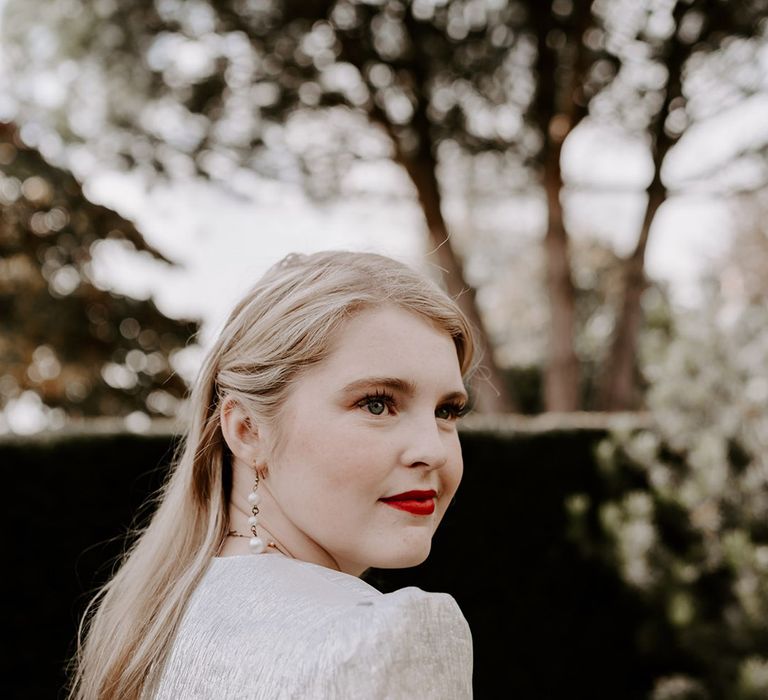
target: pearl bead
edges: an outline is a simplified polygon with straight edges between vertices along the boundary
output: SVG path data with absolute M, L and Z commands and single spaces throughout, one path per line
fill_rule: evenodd
M 260 504 L 261 500 L 261 495 L 255 491 L 251 491 L 248 496 L 248 501 L 250 505 L 255 506 Z
M 256 515 L 251 515 L 248 519 L 248 523 L 250 527 L 257 526 L 259 523 L 259 519 Z
M 266 547 L 262 539 L 258 537 L 252 537 L 249 541 L 249 547 L 252 553 L 257 554 L 263 553 L 265 551 Z

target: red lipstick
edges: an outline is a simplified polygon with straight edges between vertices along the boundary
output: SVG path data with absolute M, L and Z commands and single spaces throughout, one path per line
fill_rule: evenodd
M 429 515 L 433 513 L 435 509 L 435 503 L 436 491 L 432 490 L 413 490 L 380 499 L 384 503 L 392 507 L 409 512 L 415 515 Z

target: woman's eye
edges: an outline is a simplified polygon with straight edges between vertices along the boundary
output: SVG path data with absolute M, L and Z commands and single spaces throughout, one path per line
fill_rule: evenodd
M 368 396 L 358 403 L 358 406 L 367 410 L 371 414 L 377 416 L 385 415 L 387 413 L 391 413 L 392 409 L 392 400 L 382 396 Z
M 454 420 L 459 418 L 465 413 L 465 409 L 463 406 L 448 404 L 437 408 L 435 412 L 436 417 L 441 418 L 439 419 Z
M 386 405 L 384 401 L 380 399 L 372 399 L 367 401 L 367 405 L 368 409 L 372 414 L 377 415 L 382 415 L 386 409 Z

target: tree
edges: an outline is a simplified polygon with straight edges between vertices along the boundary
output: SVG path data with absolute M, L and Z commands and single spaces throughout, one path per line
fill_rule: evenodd
M 564 186 L 561 170 L 561 158 L 563 143 L 588 113 L 589 99 L 599 91 L 612 73 L 609 57 L 593 40 L 590 47 L 590 32 L 598 32 L 591 11 L 591 2 L 584 0 L 580 2 L 529 3 L 536 49 L 535 71 L 537 78 L 537 91 L 534 107 L 535 121 L 541 130 L 542 144 L 539 169 L 542 188 L 546 194 L 548 221 L 544 243 L 547 254 L 547 284 L 552 314 L 551 329 L 552 347 L 544 384 L 545 404 L 549 410 L 574 411 L 581 405 L 580 368 L 574 345 L 576 317 L 576 304 L 568 240 L 561 199 Z M 604 68 L 602 78 L 593 69 L 599 60 Z
M 765 3 L 754 0 L 727 2 L 720 0 L 679 0 L 658 6 L 650 2 L 632 12 L 628 2 L 615 2 L 605 21 L 612 35 L 633 36 L 648 48 L 640 59 L 631 42 L 614 40 L 624 67 L 615 87 L 635 95 L 634 110 L 646 132 L 653 163 L 653 176 L 647 188 L 647 200 L 636 247 L 625 262 L 620 307 L 600 392 L 602 408 L 610 410 L 630 409 L 638 406 L 637 369 L 637 340 L 642 319 L 641 296 L 647 284 L 644 269 L 645 255 L 654 219 L 670 192 L 661 172 L 667 155 L 687 130 L 760 89 L 759 72 L 742 70 L 758 49 L 759 43 L 747 41 L 759 34 L 766 15 Z M 709 93 L 718 82 L 726 98 L 718 105 Z M 628 24 L 626 17 L 635 17 Z
M 578 1 L 486 3 L 463 0 L 402 2 L 349 0 L 300 2 L 281 0 L 256 4 L 136 0 L 100 6 L 69 0 L 66 7 L 37 12 L 35 2 L 9 3 L 5 24 L 19 71 L 35 55 L 33 42 L 58 41 L 59 50 L 43 57 L 44 69 L 72 83 L 62 98 L 56 128 L 68 140 L 84 140 L 101 156 L 119 153 L 127 166 L 210 177 L 224 183 L 240 167 L 303 181 L 310 193 L 323 198 L 337 193 L 351 163 L 362 158 L 391 158 L 407 173 L 425 217 L 434 260 L 445 272 L 445 282 L 481 330 L 485 330 L 445 215 L 444 196 L 449 181 L 466 177 L 466 165 L 494 163 L 494 188 L 511 193 L 526 178 L 540 186 L 548 211 L 545 244 L 551 331 L 545 383 L 545 404 L 550 411 L 579 408 L 580 362 L 574 344 L 577 323 L 564 198 L 570 183 L 564 183 L 560 163 L 564 143 L 583 122 L 648 135 L 656 168 L 635 253 L 626 261 L 621 308 L 601 394 L 606 407 L 628 407 L 635 400 L 637 379 L 634 359 L 644 278 L 644 257 L 653 218 L 668 192 L 660 177 L 664 157 L 692 117 L 711 108 L 705 95 L 696 110 L 685 110 L 687 72 L 702 55 L 714 54 L 732 38 L 757 30 L 761 0 L 668 2 Z M 327 116 L 315 137 L 291 144 L 290 126 L 313 114 Z M 476 384 L 479 408 L 500 408 L 487 384 Z M 504 388 L 491 361 L 491 340 L 482 334 L 493 385 Z M 16 90 L 22 97 L 33 81 L 20 79 Z M 387 143 L 371 138 L 370 124 Z
M 491 42 L 491 31 L 515 23 L 512 10 L 475 7 L 473 13 L 463 13 L 459 2 L 442 6 L 338 2 L 277 2 L 251 6 L 240 2 L 159 4 L 138 0 L 101 10 L 78 4 L 79 14 L 50 17 L 64 54 L 76 57 L 102 75 L 104 122 L 111 124 L 109 140 L 128 164 L 149 162 L 156 171 L 185 169 L 207 176 L 237 163 L 279 175 L 317 173 L 318 165 L 309 154 L 299 153 L 292 159 L 268 145 L 276 124 L 286 124 L 296 113 L 319 109 L 351 111 L 382 130 L 390 141 L 390 156 L 406 170 L 423 210 L 433 256 L 449 293 L 455 296 L 479 332 L 480 349 L 490 382 L 475 382 L 473 393 L 478 410 L 509 410 L 512 401 L 497 368 L 471 286 L 464 277 L 461 261 L 453 248 L 441 205 L 441 192 L 436 172 L 438 148 L 447 135 L 472 142 L 475 148 L 496 148 L 502 140 L 496 133 L 487 138 L 455 128 L 467 118 L 466 108 L 451 90 L 458 83 L 469 97 L 497 106 L 504 102 L 504 90 L 495 78 L 511 40 L 508 28 Z M 8 5 L 6 32 L 18 38 L 37 16 L 30 3 Z M 75 105 L 56 126 L 65 137 L 93 139 L 98 127 L 84 132 L 71 115 L 78 113 Z M 326 170 L 314 190 L 335 188 Z M 184 66 L 179 59 L 185 50 L 194 67 Z M 173 119 L 180 130 L 168 129 L 168 119 Z M 28 50 L 22 42 L 16 44 L 21 56 Z M 443 105 L 435 97 L 442 89 Z
M 114 241 L 161 261 L 169 262 L 148 244 L 132 224 L 110 209 L 89 202 L 73 175 L 44 161 L 39 152 L 24 142 L 15 123 L 0 123 L 0 330 L 0 405 L 6 405 L 28 390 L 38 394 L 46 407 L 63 409 L 71 416 L 124 415 L 138 410 L 153 415 L 173 415 L 186 389 L 185 382 L 172 370 L 169 359 L 173 352 L 184 347 L 197 329 L 196 323 L 164 317 L 151 300 L 135 300 L 100 289 L 93 283 L 91 261 L 93 251 L 106 240 Z

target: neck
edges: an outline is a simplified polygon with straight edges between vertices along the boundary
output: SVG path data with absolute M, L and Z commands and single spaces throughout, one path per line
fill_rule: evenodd
M 268 479 L 260 481 L 259 490 L 262 500 L 259 506 L 259 523 L 257 527 L 258 536 L 266 543 L 273 542 L 275 547 L 268 547 L 267 551 L 278 551 L 295 559 L 316 564 L 339 571 L 344 570 L 325 549 L 309 538 L 294 524 L 290 521 L 275 500 L 268 487 Z M 247 518 L 251 515 L 247 497 L 248 491 L 234 486 L 229 509 L 229 529 L 242 534 L 251 533 Z M 249 552 L 247 538 L 233 537 L 227 539 L 222 549 L 222 556 Z M 346 571 L 356 576 L 363 572 Z

